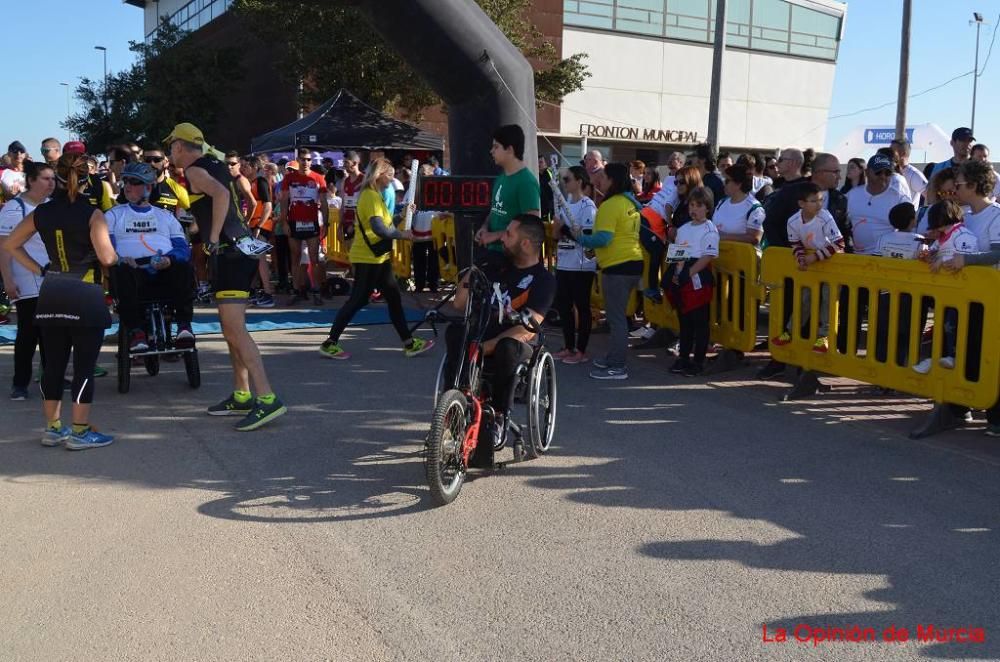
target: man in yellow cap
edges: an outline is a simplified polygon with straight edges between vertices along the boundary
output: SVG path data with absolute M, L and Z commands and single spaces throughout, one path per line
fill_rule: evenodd
M 286 413 L 287 409 L 275 395 L 269 383 L 259 350 L 246 327 L 246 309 L 253 279 L 258 270 L 259 250 L 250 238 L 246 220 L 240 208 L 233 176 L 219 157 L 219 152 L 207 144 L 201 131 L 190 122 L 177 125 L 164 142 L 169 148 L 171 161 L 184 169 L 186 185 L 191 195 L 190 209 L 203 233 L 205 250 L 211 257 L 212 278 L 221 326 L 230 351 L 234 374 L 234 392 L 220 403 L 207 408 L 210 415 L 239 415 L 243 417 L 235 427 L 242 431 L 253 430 Z M 253 398 L 251 384 L 257 396 Z

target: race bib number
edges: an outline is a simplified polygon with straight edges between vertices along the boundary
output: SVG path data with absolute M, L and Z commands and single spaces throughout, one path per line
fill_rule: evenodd
M 308 232 L 313 231 L 315 227 L 315 223 L 299 222 L 295 222 L 295 228 L 297 232 Z
M 672 244 L 668 245 L 667 258 L 670 261 L 683 261 L 688 259 L 690 252 L 689 247 L 676 244 Z

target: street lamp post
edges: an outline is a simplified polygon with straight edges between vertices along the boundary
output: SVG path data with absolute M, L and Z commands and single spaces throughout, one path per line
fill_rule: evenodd
M 108 113 L 108 86 L 107 63 L 107 48 L 99 45 L 94 47 L 95 50 L 103 51 L 104 71 L 104 95 L 103 93 L 104 111 L 106 117 Z
M 64 87 L 66 92 L 66 118 L 68 122 L 71 113 L 70 94 L 70 84 L 67 82 L 60 82 L 59 85 Z M 71 139 L 72 135 L 68 127 L 67 128 L 67 140 Z
M 978 63 L 980 36 L 981 27 L 984 21 L 982 13 L 974 12 L 974 20 L 970 21 L 970 25 L 974 23 L 977 29 L 976 36 L 975 61 L 974 70 L 972 106 L 970 127 L 974 135 L 975 126 L 976 104 L 978 78 L 979 74 L 978 69 Z

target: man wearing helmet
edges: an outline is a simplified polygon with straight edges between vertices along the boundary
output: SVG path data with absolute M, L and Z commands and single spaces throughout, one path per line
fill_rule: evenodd
M 106 214 L 111 239 L 122 262 L 114 268 L 114 280 L 120 319 L 120 332 L 130 332 L 129 347 L 132 352 L 143 352 L 149 349 L 146 336 L 142 328 L 143 314 L 140 304 L 141 294 L 154 288 L 171 301 L 178 330 L 174 345 L 179 348 L 193 347 L 196 339 L 192 331 L 194 277 L 190 261 L 191 252 L 183 229 L 174 215 L 151 204 L 150 197 L 157 183 L 157 172 L 147 163 L 129 163 L 122 171 L 123 193 L 128 202 L 113 207 Z

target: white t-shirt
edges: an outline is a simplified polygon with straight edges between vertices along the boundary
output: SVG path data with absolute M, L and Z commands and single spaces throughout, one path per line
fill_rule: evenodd
M 577 243 L 563 236 L 559 236 L 557 246 L 557 270 L 590 271 L 596 270 L 596 258 L 587 258 L 585 249 Z M 578 225 L 584 230 L 592 230 L 597 211 L 595 203 L 589 197 L 583 196 L 579 199 L 569 203 L 571 219 L 562 218 L 568 227 Z
M 414 213 L 412 225 L 413 241 L 418 242 L 432 241 L 432 224 L 437 212 L 430 211 L 419 211 Z
M 720 236 L 716 227 L 711 220 L 701 223 L 689 222 L 678 228 L 675 242 L 678 250 L 684 250 L 684 259 L 696 259 L 707 256 L 717 257 L 719 253 Z
M 770 177 L 754 175 L 752 179 L 752 188 L 751 193 L 755 195 L 760 189 L 766 186 L 773 185 L 773 181 Z
M 658 216 L 669 222 L 671 216 L 666 211 L 667 205 L 673 210 L 677 209 L 679 202 L 679 197 L 672 177 L 669 182 L 662 182 L 662 188 L 657 192 L 646 206 L 655 211 Z
M 825 249 L 842 240 L 842 235 L 832 215 L 827 210 L 820 210 L 814 218 L 807 222 L 803 221 L 801 210 L 787 220 L 787 233 L 790 244 L 801 243 L 805 248 L 810 250 Z
M 976 236 L 962 222 L 955 225 L 946 233 L 933 243 L 930 248 L 931 252 L 936 252 L 936 261 L 947 261 L 957 254 L 969 255 L 980 252 Z
M 765 217 L 765 210 L 753 195 L 749 195 L 739 203 L 733 203 L 730 198 L 724 198 L 718 205 L 713 213 L 712 220 L 720 234 L 743 234 L 749 230 L 761 231 Z
M 902 203 L 910 203 L 910 197 L 891 187 L 877 195 L 870 194 L 865 187 L 854 187 L 847 193 L 848 215 L 852 223 L 855 252 L 864 255 L 874 255 L 881 237 L 895 230 L 889 222 L 889 211 L 896 205 Z
M 906 181 L 909 187 L 911 195 L 911 201 L 915 208 L 919 208 L 921 194 L 926 190 L 928 183 L 926 178 L 920 170 L 911 164 L 908 164 L 904 169 L 902 174 Z
M 894 172 L 890 181 L 890 188 L 896 190 L 905 195 L 908 201 L 912 201 L 912 194 L 907 179 L 901 174 Z
M 8 237 L 23 219 L 36 208 L 28 200 L 18 197 L 7 202 L 0 210 L 0 237 Z M 16 260 L 12 260 L 12 273 L 19 295 L 16 300 L 33 298 L 37 297 L 42 280 L 42 276 L 37 276 L 25 268 Z M 50 262 L 46 249 L 38 233 L 34 233 L 23 246 L 30 257 L 38 264 L 44 266 Z
M 109 232 L 115 242 L 116 251 L 121 257 L 137 258 L 150 257 L 160 252 L 165 255 L 173 249 L 172 239 L 186 239 L 183 229 L 173 214 L 152 206 L 139 210 L 129 203 L 113 207 L 106 214 Z
M 24 171 L 17 171 L 7 168 L 0 175 L 0 185 L 5 196 L 10 197 L 20 193 L 25 189 L 26 181 L 26 177 Z
M 915 232 L 903 231 L 897 230 L 889 234 L 885 235 L 880 238 L 877 250 L 875 254 L 884 257 L 896 259 L 916 259 L 920 253 L 920 248 L 923 244 L 918 240 L 922 236 Z
M 966 211 L 964 226 L 977 237 L 979 252 L 989 252 L 991 244 L 1000 243 L 1000 203 L 994 202 L 976 214 L 972 213 L 971 209 Z

